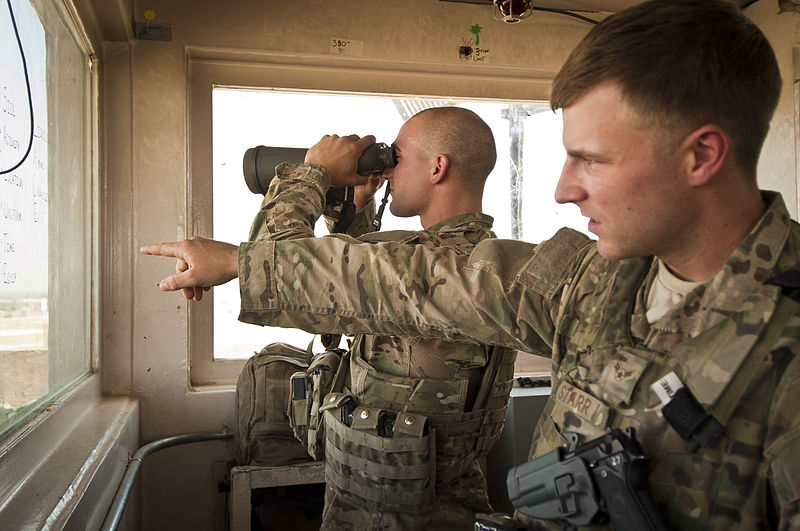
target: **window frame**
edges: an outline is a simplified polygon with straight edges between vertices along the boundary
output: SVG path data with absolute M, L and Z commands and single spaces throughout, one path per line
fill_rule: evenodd
M 88 67 L 81 71 L 81 112 L 82 128 L 80 154 L 82 165 L 77 175 L 83 180 L 81 199 L 87 207 L 80 214 L 80 249 L 60 249 L 53 258 L 52 245 L 50 251 L 50 267 L 57 267 L 61 255 L 83 253 L 79 291 L 85 299 L 86 311 L 75 333 L 83 339 L 85 363 L 82 370 L 41 403 L 28 419 L 9 432 L 0 442 L 0 471 L 7 480 L 0 489 L 0 517 L 6 525 L 16 528 L 33 525 L 57 528 L 99 528 L 115 493 L 106 487 L 119 481 L 127 465 L 127 459 L 139 445 L 139 407 L 136 398 L 103 396 L 99 364 L 101 333 L 101 216 L 99 104 L 99 68 L 94 46 L 73 3 L 54 0 L 30 0 L 38 12 L 45 10 L 48 23 L 59 22 L 74 41 L 80 60 L 88 62 Z M 64 101 L 49 96 L 62 89 L 51 83 L 53 76 L 48 72 L 48 123 L 52 135 L 62 126 L 71 127 L 68 120 L 59 119 L 59 107 Z M 75 156 L 75 151 L 63 148 L 63 141 L 50 137 L 48 181 L 52 184 L 53 174 L 64 175 L 58 169 L 58 162 Z M 51 230 L 56 219 L 50 206 L 48 240 L 57 240 L 59 233 Z M 53 470 L 73 471 L 77 474 L 53 474 Z M 57 194 L 48 192 L 53 203 L 60 199 Z M 52 33 L 52 28 L 45 26 L 46 35 Z M 55 292 L 51 285 L 48 298 Z
M 794 125 L 795 147 L 795 160 L 800 162 L 800 44 L 793 45 L 793 78 L 792 82 L 794 102 Z M 795 208 L 800 208 L 800 186 L 795 185 Z M 800 163 L 795 165 L 795 183 L 800 183 Z
M 73 4 L 50 0 L 28 0 L 44 28 L 46 43 L 47 142 L 48 218 L 48 306 L 50 314 L 48 319 L 49 337 L 47 348 L 48 370 L 52 369 L 53 360 L 72 355 L 69 363 L 72 368 L 67 377 L 56 382 L 50 377 L 47 393 L 27 408 L 16 421 L 0 429 L 0 449 L 25 438 L 29 426 L 54 412 L 53 405 L 58 403 L 95 372 L 99 366 L 100 315 L 98 302 L 100 294 L 99 279 L 99 155 L 98 111 L 99 87 L 98 67 L 94 47 Z M 68 79 L 67 73 L 62 71 L 64 59 L 59 53 L 63 48 L 65 40 L 71 38 L 74 48 L 66 50 L 64 54 L 73 54 L 86 63 L 77 77 L 79 81 L 69 90 L 79 90 L 80 110 L 75 112 L 74 102 L 63 106 L 64 88 L 53 82 Z M 70 174 L 82 179 L 79 198 L 87 208 L 75 216 L 74 209 L 61 208 L 57 211 L 53 205 L 62 205 L 69 192 L 65 186 L 56 184 L 56 179 L 64 174 L 62 167 L 70 169 L 77 159 L 81 167 Z M 79 143 L 66 133 L 74 126 L 74 118 L 64 119 L 62 115 L 80 111 L 81 132 Z M 61 274 L 65 264 L 71 264 L 76 253 L 80 253 L 81 272 L 71 277 Z M 76 294 L 81 303 L 80 322 L 76 324 L 67 308 L 74 300 Z M 54 241 L 78 244 L 77 248 L 51 245 Z M 64 227 L 77 219 L 81 225 L 78 229 Z M 78 339 L 80 346 L 71 350 L 69 341 Z
M 553 73 L 529 68 L 485 65 L 429 64 L 319 55 L 301 55 L 266 52 L 222 50 L 191 46 L 186 48 L 187 92 L 187 204 L 186 236 L 213 236 L 212 89 L 218 87 L 258 90 L 325 91 L 355 94 L 400 97 L 408 96 L 446 98 L 466 98 L 537 103 L 546 100 Z M 233 386 L 245 360 L 215 360 L 213 350 L 213 290 L 204 296 L 204 303 L 188 305 L 187 349 L 188 385 L 194 389 L 217 385 Z

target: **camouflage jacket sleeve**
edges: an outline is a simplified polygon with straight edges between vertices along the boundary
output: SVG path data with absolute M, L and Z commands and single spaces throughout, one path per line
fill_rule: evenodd
M 347 234 L 356 238 L 375 230 L 372 222 L 376 215 L 375 201 L 373 197 L 360 211 L 357 211 L 353 220 L 347 230 Z M 328 205 L 325 210 L 324 217 L 328 231 L 332 232 L 334 224 L 336 220 L 332 215 L 332 211 L 339 205 Z
M 574 231 L 563 229 L 552 239 L 537 246 L 520 241 L 489 239 L 479 243 L 470 255 L 462 256 L 448 248 L 429 248 L 398 243 L 360 244 L 336 238 L 305 239 L 291 242 L 245 242 L 239 248 L 239 272 L 241 299 L 240 320 L 256 324 L 300 328 L 310 332 L 370 333 L 500 345 L 535 352 L 551 347 L 561 292 L 569 282 L 573 264 L 593 246 L 586 237 Z
M 329 186 L 330 176 L 323 167 L 315 164 L 298 164 L 282 163 L 276 167 L 276 173 L 265 196 L 260 209 L 254 220 L 250 230 L 249 241 L 276 240 L 294 239 L 314 236 L 314 226 L 325 206 L 325 194 Z
M 284 163 L 277 166 L 275 178 L 271 182 L 260 209 L 252 224 L 248 241 L 279 240 L 295 239 L 314 236 L 314 227 L 317 220 L 324 210 L 326 225 L 330 231 L 335 220 L 328 216 L 334 213 L 336 205 L 326 205 L 326 193 L 329 187 L 330 176 L 324 167 L 314 164 L 296 164 Z M 374 198 L 361 211 L 357 212 L 347 232 L 350 236 L 357 237 L 373 230 L 372 221 L 376 212 Z

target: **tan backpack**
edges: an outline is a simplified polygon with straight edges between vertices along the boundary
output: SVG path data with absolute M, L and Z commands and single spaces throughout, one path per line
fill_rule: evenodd
M 308 355 L 306 350 L 283 343 L 272 343 L 265 347 L 246 362 L 238 378 L 236 393 L 236 420 L 234 428 L 234 439 L 237 465 L 273 466 L 287 465 L 310 461 L 306 446 L 295 438 L 287 417 L 287 408 L 289 400 L 291 375 L 308 367 Z

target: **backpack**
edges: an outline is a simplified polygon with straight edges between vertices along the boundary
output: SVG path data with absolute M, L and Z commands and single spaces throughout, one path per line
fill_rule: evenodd
M 305 371 L 308 366 L 306 350 L 283 343 L 272 343 L 265 347 L 246 362 L 237 380 L 235 413 L 234 438 L 237 465 L 273 466 L 293 464 L 310 461 L 307 448 L 296 439 L 289 424 L 286 411 L 288 406 L 291 375 L 298 371 Z

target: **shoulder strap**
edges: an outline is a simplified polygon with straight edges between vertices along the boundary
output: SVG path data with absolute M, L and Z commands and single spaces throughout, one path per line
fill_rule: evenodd
M 473 404 L 472 411 L 476 411 L 484 408 L 491 390 L 495 381 L 500 362 L 502 357 L 496 346 L 491 346 L 488 350 L 487 354 L 489 358 L 486 366 L 484 370 L 480 386 L 476 394 Z
M 340 362 L 335 375 L 329 392 L 339 392 L 343 391 L 349 378 L 350 358 L 351 354 L 351 350 L 345 350 L 341 356 Z

